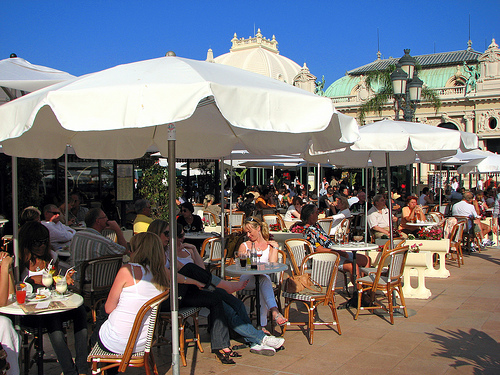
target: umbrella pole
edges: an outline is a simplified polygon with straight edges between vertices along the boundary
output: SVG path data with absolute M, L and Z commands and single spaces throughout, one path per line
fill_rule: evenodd
M 365 179 L 366 183 L 365 194 L 365 214 L 364 218 L 365 236 L 365 243 L 368 243 L 368 226 L 367 222 L 368 202 L 368 198 L 369 200 L 368 191 L 369 178 L 368 173 L 369 168 L 365 168 Z
M 438 212 L 441 212 L 442 198 L 443 191 L 442 180 L 442 162 L 440 163 L 439 180 L 439 203 Z
M 390 157 L 388 152 L 386 152 L 386 169 L 388 184 L 388 199 L 389 219 L 390 245 L 390 249 L 393 249 L 393 232 L 392 211 L 392 205 L 391 182 L 390 161 Z
M 69 196 L 68 175 L 68 145 L 66 145 L 65 152 L 65 175 L 64 179 L 65 183 L 65 213 L 66 225 L 70 225 L 68 224 L 69 218 L 69 206 L 68 208 L 69 200 Z
M 18 178 L 17 157 L 12 156 L 12 207 L 13 213 L 12 217 L 13 243 L 13 249 L 15 257 L 14 262 L 15 260 L 15 274 L 14 276 L 16 280 L 19 280 L 20 273 L 19 268 L 19 263 L 20 255 L 19 251 L 18 232 Z
M 317 165 L 317 175 L 316 173 L 317 181 L 317 185 L 316 189 L 317 193 L 317 200 L 319 206 L 320 189 L 320 185 L 322 180 L 321 179 L 321 165 L 319 162 Z
M 180 375 L 179 331 L 178 316 L 178 295 L 177 272 L 177 248 L 177 223 L 175 219 L 176 211 L 176 194 L 175 147 L 176 133 L 174 124 L 170 124 L 168 132 L 168 169 L 169 207 L 170 229 L 170 263 L 171 279 L 170 292 L 171 314 L 172 336 L 172 373 L 175 375 Z
M 221 173 L 220 175 L 221 181 L 221 236 L 221 278 L 224 279 L 225 273 L 225 256 L 224 252 L 225 246 L 225 229 L 224 231 L 225 225 L 224 220 L 225 216 L 224 211 L 225 213 L 224 178 L 224 158 L 221 158 Z M 228 228 L 231 233 L 231 219 L 230 217 L 232 213 L 231 211 L 231 207 L 229 207 L 229 215 Z

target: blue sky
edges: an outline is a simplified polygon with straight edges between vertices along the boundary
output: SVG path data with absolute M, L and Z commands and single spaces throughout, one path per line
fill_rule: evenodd
M 474 49 L 483 52 L 495 37 L 500 44 L 500 0 L 369 1 L 301 0 L 249 2 L 245 1 L 234 1 L 102 0 L 45 0 L 1 0 L 0 59 L 7 58 L 13 52 L 34 64 L 47 66 L 80 75 L 108 68 L 119 64 L 159 57 L 171 49 L 179 56 L 201 60 L 205 59 L 208 48 L 212 48 L 215 57 L 228 52 L 234 32 L 240 37 L 250 37 L 258 27 L 266 38 L 276 36 L 280 53 L 301 65 L 306 62 L 312 73 L 319 78 L 324 74 L 327 86 L 344 75 L 346 71 L 376 60 L 378 29 L 380 49 L 383 58 L 403 56 L 403 48 L 410 48 L 413 55 L 466 49 L 469 36 L 469 14 L 471 22 L 470 31 Z

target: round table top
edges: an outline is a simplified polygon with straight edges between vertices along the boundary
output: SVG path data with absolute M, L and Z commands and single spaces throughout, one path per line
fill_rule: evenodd
M 283 271 L 288 269 L 288 265 L 281 263 L 258 263 L 258 269 L 251 269 L 247 266 L 246 268 L 242 268 L 238 265 L 234 264 L 225 267 L 225 272 L 229 274 L 238 275 L 242 275 L 246 274 L 251 275 L 257 275 L 274 273 Z
M 185 234 L 185 238 L 188 239 L 206 239 L 212 237 L 220 237 L 220 235 L 219 233 L 209 232 L 186 232 Z
M 420 227 L 425 226 L 433 226 L 438 224 L 435 222 L 419 222 L 413 223 L 411 222 L 407 222 L 406 225 L 411 226 L 416 226 Z
M 363 242 L 350 242 L 346 244 L 335 244 L 334 246 L 330 246 L 331 250 L 350 251 L 356 251 L 371 250 L 375 250 L 379 248 L 380 247 L 376 244 Z
M 64 307 L 59 306 L 56 308 L 48 310 L 49 311 L 45 310 L 39 313 L 28 314 L 19 306 L 15 300 L 10 302 L 9 304 L 0 308 L 0 313 L 4 314 L 13 315 L 44 315 L 57 313 L 70 310 L 77 308 L 83 304 L 84 300 L 82 296 L 76 293 L 72 293 L 66 297 L 61 298 L 57 298 L 51 297 L 45 300 L 41 301 L 29 301 L 25 304 L 33 305 L 40 304 L 46 302 L 58 301 L 63 303 Z

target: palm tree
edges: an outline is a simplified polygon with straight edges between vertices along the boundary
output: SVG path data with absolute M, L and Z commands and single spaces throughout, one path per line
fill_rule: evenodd
M 368 73 L 365 81 L 367 86 L 375 91 L 374 87 L 380 87 L 373 97 L 361 105 L 358 111 L 358 116 L 360 123 L 364 123 L 366 116 L 370 113 L 378 113 L 380 116 L 384 107 L 388 101 L 393 100 L 395 113 L 398 109 L 398 104 L 395 98 L 391 78 L 391 74 L 396 69 L 396 65 L 390 65 L 388 68 L 382 71 L 373 71 Z M 441 106 L 441 101 L 437 93 L 424 85 L 422 88 L 422 95 L 423 100 L 430 102 L 434 109 L 438 112 Z M 415 68 L 418 71 L 422 68 L 417 64 Z

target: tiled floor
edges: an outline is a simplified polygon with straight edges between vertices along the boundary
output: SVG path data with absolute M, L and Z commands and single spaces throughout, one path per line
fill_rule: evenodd
M 315 331 L 314 345 L 309 345 L 302 331 L 296 328 L 285 333 L 285 350 L 278 352 L 273 358 L 250 354 L 248 349 L 240 350 L 244 357 L 237 359 L 237 365 L 221 365 L 211 353 L 207 333 L 203 334 L 204 353 L 198 353 L 192 345 L 187 352 L 188 366 L 180 369 L 180 374 L 219 374 L 236 372 L 240 375 L 251 374 L 350 374 L 354 373 L 393 374 L 500 374 L 500 250 L 491 248 L 485 251 L 465 257 L 465 265 L 458 269 L 455 262 L 448 265 L 451 275 L 448 279 L 426 279 L 427 286 L 433 293 L 428 300 L 407 299 L 407 303 L 411 316 L 407 319 L 398 316 L 393 326 L 380 317 L 364 312 L 357 321 L 353 320 L 352 310 L 339 310 L 339 317 L 343 335 L 339 335 L 325 326 Z M 160 374 L 171 374 L 170 346 L 153 349 Z M 60 370 L 56 364 L 46 364 L 46 374 L 59 374 Z M 320 307 L 320 316 L 330 317 L 328 308 Z M 130 374 L 144 374 L 144 369 L 130 369 Z M 340 295 L 337 299 L 337 305 L 344 302 Z M 37 373 L 34 367 L 30 373 Z

